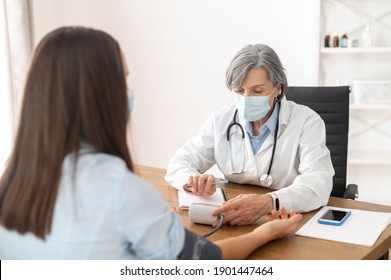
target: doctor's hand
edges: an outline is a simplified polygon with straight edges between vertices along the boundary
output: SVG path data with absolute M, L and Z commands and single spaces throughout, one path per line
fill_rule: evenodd
M 222 213 L 225 213 L 224 221 L 231 225 L 235 225 L 239 226 L 246 225 L 250 224 L 256 221 L 262 216 L 271 212 L 273 207 L 272 199 L 270 195 L 245 194 L 241 194 L 231 199 L 226 202 L 220 207 L 214 210 L 211 214 L 216 216 Z
M 184 187 L 185 190 L 193 192 L 193 193 L 198 195 L 205 196 L 212 195 L 216 190 L 216 186 L 212 184 L 215 182 L 215 178 L 213 175 L 209 174 L 203 174 L 199 176 L 190 176 L 188 179 L 188 183 Z

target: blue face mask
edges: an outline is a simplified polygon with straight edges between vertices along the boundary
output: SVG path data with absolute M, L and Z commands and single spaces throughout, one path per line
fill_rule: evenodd
M 269 101 L 270 97 L 273 93 L 267 96 L 244 96 L 237 93 L 233 93 L 234 102 L 239 113 L 245 120 L 250 121 L 256 121 L 264 118 L 270 109 Z
M 239 113 L 246 121 L 255 121 L 260 120 L 265 117 L 270 109 L 269 100 L 274 91 L 277 87 L 274 87 L 272 93 L 267 96 L 244 96 L 240 94 L 234 92 L 233 94 L 234 102 Z
M 129 90 L 128 88 L 127 95 L 128 97 L 128 101 L 129 111 L 132 112 L 134 108 L 134 94 L 133 90 Z

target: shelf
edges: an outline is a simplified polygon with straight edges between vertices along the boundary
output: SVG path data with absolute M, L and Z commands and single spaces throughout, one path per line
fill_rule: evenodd
M 391 111 L 391 104 L 365 104 L 350 104 L 350 110 L 383 110 L 387 111 L 387 110 Z
M 321 51 L 320 49 L 321 54 L 346 54 L 365 53 L 373 54 L 380 53 L 390 53 L 391 55 L 391 47 L 361 47 L 341 48 L 335 48 L 329 47 L 331 48 L 321 48 Z
M 391 165 L 391 151 L 378 151 L 374 152 L 368 151 L 349 151 L 348 162 L 348 164 L 357 165 L 363 164 L 366 165 Z

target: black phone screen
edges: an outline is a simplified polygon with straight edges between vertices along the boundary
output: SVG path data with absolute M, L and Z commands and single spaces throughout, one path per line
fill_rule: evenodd
M 347 215 L 347 213 L 346 211 L 334 210 L 329 210 L 324 214 L 322 215 L 321 219 L 329 220 L 340 221 Z

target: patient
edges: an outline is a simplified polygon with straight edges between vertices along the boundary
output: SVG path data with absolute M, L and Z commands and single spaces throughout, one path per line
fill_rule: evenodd
M 294 232 L 301 217 L 291 210 L 289 219 L 286 209 L 282 210 L 283 218 L 279 218 L 275 211 L 271 220 L 247 234 L 230 238 L 213 243 L 185 229 L 176 213 L 171 211 L 159 193 L 135 174 L 126 139 L 127 124 L 130 116 L 126 82 L 127 68 L 118 43 L 109 35 L 101 31 L 80 27 L 68 27 L 55 30 L 42 39 L 34 52 L 26 82 L 19 124 L 13 150 L 0 183 L 0 259 L 229 259 L 242 259 L 247 257 L 251 252 L 269 241 Z

